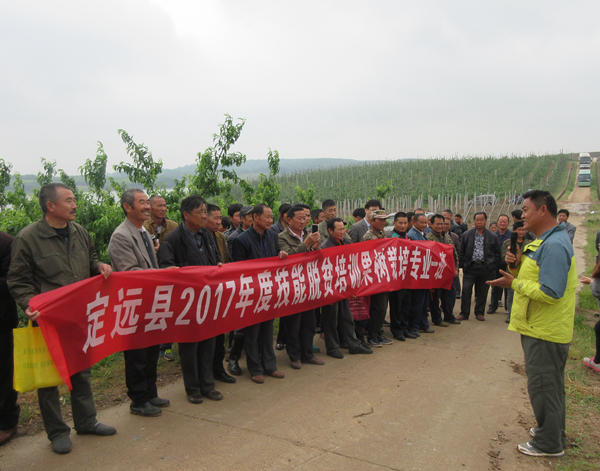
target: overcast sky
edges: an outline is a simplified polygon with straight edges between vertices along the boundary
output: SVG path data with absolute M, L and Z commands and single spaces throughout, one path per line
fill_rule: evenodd
M 366 159 L 391 159 L 414 157 L 519 154 L 600 149 L 600 1 L 367 1 L 199 0 L 0 1 L 0 156 L 22 173 L 37 173 L 42 155 L 73 174 L 86 157 L 94 157 L 97 140 L 103 141 L 112 165 L 126 157 L 116 129 L 122 128 L 147 145 L 168 169 L 192 163 L 197 152 L 206 149 L 225 113 L 248 120 L 236 149 L 253 158 L 265 158 L 268 148 L 279 149 L 282 158 L 331 157 Z

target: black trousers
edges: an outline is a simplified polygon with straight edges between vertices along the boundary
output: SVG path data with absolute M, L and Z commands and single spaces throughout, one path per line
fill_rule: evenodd
M 129 397 L 135 405 L 141 405 L 157 396 L 156 379 L 157 381 L 157 365 L 160 345 L 155 346 L 124 351 L 125 368 L 127 392 Z
M 229 360 L 239 361 L 240 358 L 244 349 L 244 330 L 242 329 L 240 330 L 236 330 L 230 333 L 230 343 L 231 347 L 229 355 Z
M 427 325 L 427 310 L 429 290 L 416 290 L 410 290 L 410 305 L 411 313 L 409 323 L 409 330 L 415 332 Z
M 277 369 L 276 363 L 276 359 L 273 347 L 273 320 L 263 322 L 249 326 L 243 329 L 244 333 L 244 345 L 246 353 L 247 366 L 251 376 L 263 375 L 271 373 Z
M 280 328 L 284 324 L 285 332 L 286 350 L 291 361 L 306 361 L 313 358 L 313 341 L 316 325 L 315 310 L 307 311 L 287 316 L 280 318 Z
M 321 324 L 324 334 L 327 353 L 334 351 L 339 350 L 340 346 L 340 340 L 338 332 L 338 324 L 344 332 L 344 339 L 350 348 L 358 346 L 360 343 L 356 335 L 354 327 L 354 321 L 348 305 L 348 300 L 344 300 L 322 307 Z
M 471 301 L 473 287 L 475 287 L 475 306 L 474 311 L 475 315 L 484 315 L 485 311 L 485 306 L 488 293 L 489 287 L 485 282 L 493 278 L 493 271 L 484 265 L 478 265 L 472 267 L 467 270 L 463 270 L 463 286 L 461 298 L 461 315 L 466 318 L 470 317 Z
M 213 362 L 213 371 L 214 375 L 226 372 L 225 371 L 223 363 L 225 356 L 225 333 L 215 337 L 214 359 Z
M 17 393 L 13 388 L 14 364 L 14 350 L 12 329 L 0 331 L 0 430 L 8 430 L 17 427 L 20 408 L 17 402 Z
M 215 389 L 214 375 L 213 371 L 214 363 L 215 338 L 211 338 L 200 342 L 193 342 L 179 343 L 179 354 L 180 358 L 185 390 L 187 395 L 198 394 L 198 393 L 205 394 Z
M 371 296 L 370 301 L 370 315 L 367 330 L 367 334 L 369 339 L 377 338 L 380 334 L 386 314 L 388 302 L 388 294 L 387 292 L 376 294 Z
M 455 319 L 453 312 L 456 299 L 454 289 L 447 290 L 441 288 L 433 290 L 430 307 L 431 317 L 433 323 L 437 325 L 441 323 L 442 319 L 442 312 L 444 321 L 450 321 Z M 441 309 L 439 308 L 441 303 Z
M 403 289 L 389 293 L 390 321 L 390 329 L 393 335 L 403 335 L 408 332 L 409 327 L 410 307 L 410 290 Z

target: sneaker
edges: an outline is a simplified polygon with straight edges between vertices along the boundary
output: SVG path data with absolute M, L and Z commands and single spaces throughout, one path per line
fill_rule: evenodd
M 393 344 L 392 340 L 384 336 L 379 336 L 378 338 L 379 342 L 383 345 L 389 345 Z
M 382 347 L 382 344 L 379 338 L 372 338 L 368 340 L 368 346 L 372 348 L 378 348 Z
M 600 363 L 596 363 L 593 358 L 584 357 L 583 360 L 584 365 L 594 370 L 595 371 L 600 373 Z
M 551 457 L 559 457 L 564 456 L 564 450 L 559 452 L 553 453 L 544 452 L 536 448 L 528 442 L 517 445 L 518 451 L 526 455 L 538 457 L 544 456 Z
M 532 427 L 529 429 L 529 433 L 531 437 L 535 437 L 536 433 L 536 427 Z
M 276 350 L 280 351 L 285 349 L 285 344 L 277 343 L 276 346 Z
M 174 355 L 171 349 L 166 349 L 164 352 L 163 356 L 165 360 L 170 361 L 174 361 L 175 359 Z

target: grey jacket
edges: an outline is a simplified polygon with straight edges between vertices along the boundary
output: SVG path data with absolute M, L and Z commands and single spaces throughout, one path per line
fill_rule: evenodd
M 362 241 L 363 237 L 369 229 L 366 219 L 363 219 L 357 223 L 353 224 L 348 230 L 348 234 L 352 242 L 354 243 Z
M 139 229 L 126 218 L 115 230 L 112 235 L 108 247 L 108 251 L 114 271 L 146 270 L 157 266 L 156 253 L 152 252 L 153 260 L 151 260 L 143 240 Z

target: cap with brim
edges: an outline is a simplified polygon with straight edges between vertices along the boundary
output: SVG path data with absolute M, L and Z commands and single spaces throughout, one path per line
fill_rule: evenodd
M 253 209 L 253 206 L 244 206 L 240 211 L 240 217 L 243 217 L 251 213 Z
M 371 217 L 374 219 L 386 219 L 389 217 L 386 213 L 385 210 L 376 210 L 371 212 Z

